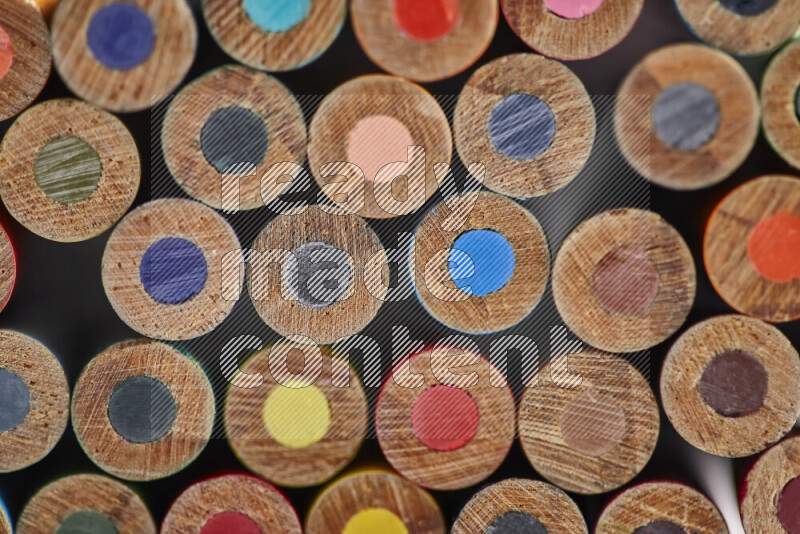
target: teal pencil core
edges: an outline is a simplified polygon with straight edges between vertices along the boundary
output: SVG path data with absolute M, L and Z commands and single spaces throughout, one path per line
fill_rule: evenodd
M 36 157 L 34 165 L 34 173 L 37 184 L 47 196 L 58 202 L 72 204 L 80 202 L 88 198 L 98 187 L 102 173 L 102 166 L 100 158 L 94 148 L 82 139 L 72 136 L 64 136 L 53 139 L 41 148 Z
M 264 31 L 276 33 L 285 32 L 290 30 L 302 22 L 309 14 L 312 0 L 243 0 L 244 10 L 249 18 Z
M 82 511 L 74 512 L 61 522 L 56 531 L 56 534 L 118 534 L 118 531 L 114 524 L 105 516 L 96 511 Z

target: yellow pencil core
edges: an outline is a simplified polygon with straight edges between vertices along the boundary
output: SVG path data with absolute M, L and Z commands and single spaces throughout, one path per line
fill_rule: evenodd
M 394 513 L 385 509 L 371 508 L 360 511 L 349 520 L 341 534 L 374 534 L 378 532 L 382 534 L 408 534 L 408 530 L 402 520 Z
M 331 425 L 331 413 L 329 404 L 325 395 L 317 386 L 311 385 L 303 386 L 299 383 L 286 386 L 280 385 L 271 391 L 264 404 L 262 413 L 264 425 L 271 436 L 280 444 L 288 448 L 301 449 L 312 445 L 324 438 Z

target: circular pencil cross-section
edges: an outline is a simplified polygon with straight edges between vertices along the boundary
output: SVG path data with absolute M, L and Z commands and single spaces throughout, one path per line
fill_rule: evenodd
M 86 366 L 75 387 L 72 405 L 72 424 L 82 448 L 100 468 L 117 477 L 129 480 L 154 480 L 179 472 L 198 456 L 210 438 L 215 412 L 213 391 L 207 377 L 199 364 L 173 347 L 157 341 L 141 339 L 117 343 L 98 355 Z
M 65 533 L 119 534 L 155 534 L 157 529 L 150 512 L 137 494 L 125 485 L 105 476 L 90 474 L 80 474 L 59 479 L 40 489 L 27 504 L 18 520 L 16 532 L 20 534 Z
M 185 87 L 172 101 L 165 117 L 162 135 L 165 161 L 175 179 L 188 194 L 212 207 L 231 211 L 261 207 L 272 200 L 291 184 L 283 175 L 294 174 L 285 164 L 289 163 L 301 166 L 305 162 L 306 130 L 300 106 L 289 90 L 276 79 L 264 73 L 239 66 L 228 65 L 214 70 Z
M 368 0 L 354 0 L 351 4 L 351 15 L 355 34 L 365 53 L 381 68 L 391 73 L 422 82 L 438 81 L 456 75 L 474 64 L 487 49 L 495 33 L 499 16 L 498 2 L 491 0 L 388 0 L 378 3 Z
M 675 0 L 678 10 L 686 23 L 697 36 L 710 44 L 739 56 L 750 56 L 768 53 L 777 48 L 790 39 L 800 26 L 800 0 Z
M 474 192 L 441 203 L 426 213 L 416 231 L 410 258 L 417 296 L 427 311 L 435 318 L 451 328 L 464 332 L 477 334 L 504 330 L 518 323 L 531 313 L 543 295 L 550 274 L 550 254 L 545 234 L 537 220 L 529 211 L 512 200 L 493 193 Z
M 463 508 L 453 526 L 451 534 L 472 534 L 476 533 L 497 534 L 570 534 L 588 533 L 584 519 L 577 505 L 568 495 L 559 489 L 546 483 L 538 481 L 512 478 L 491 485 L 478 492 Z
M 595 534 L 616 534 L 620 532 L 642 534 L 677 534 L 701 532 L 705 533 L 728 534 L 727 526 L 720 512 L 710 500 L 697 490 L 685 485 L 669 482 L 655 482 L 634 486 L 615 497 L 602 513 L 595 529 Z
M 536 471 L 553 483 L 569 491 L 582 494 L 595 494 L 613 490 L 627 483 L 643 469 L 654 451 L 659 433 L 659 409 L 649 383 L 633 365 L 618 355 L 592 350 L 564 355 L 566 363 L 548 363 L 537 374 L 522 396 L 519 413 L 519 436 L 524 451 Z M 580 385 L 564 385 L 571 377 L 566 374 L 580 376 Z
M 602 213 L 583 222 L 565 239 L 557 255 L 553 269 L 553 296 L 559 313 L 567 326 L 582 340 L 592 346 L 610 352 L 632 352 L 647 349 L 661 342 L 671 335 L 684 323 L 694 300 L 696 284 L 695 266 L 689 248 L 675 229 L 654 212 L 632 209 L 618 209 Z
M 703 253 L 707 272 L 715 289 L 725 301 L 739 312 L 772 322 L 792 321 L 800 317 L 800 308 L 796 304 L 800 298 L 800 180 L 794 177 L 773 175 L 751 180 L 735 189 L 722 200 L 710 217 L 705 234 Z
M 724 53 L 699 44 L 678 44 L 664 47 L 650 53 L 630 71 L 617 93 L 615 109 L 615 132 L 622 154 L 637 172 L 658 185 L 679 190 L 695 190 L 716 184 L 728 177 L 744 162 L 754 145 L 759 129 L 760 109 L 756 90 L 749 76 L 740 64 Z
M 262 480 L 246 475 L 225 475 L 195 483 L 184 491 L 172 505 L 162 523 L 161 534 L 182 534 L 187 533 L 220 534 L 234 532 L 248 534 L 283 532 L 287 534 L 302 534 L 302 528 L 296 513 L 288 500 L 275 488 Z
M 0 457 L 0 473 L 16 471 L 34 464 L 46 456 L 53 448 L 61 437 L 67 425 L 69 414 L 69 387 L 63 370 L 56 357 L 41 344 L 25 335 L 9 330 L 0 330 L 0 449 L 3 453 Z
M 485 174 L 484 185 L 497 192 L 514 197 L 531 197 L 545 195 L 565 186 L 573 180 L 584 167 L 589 157 L 595 137 L 595 115 L 592 103 L 580 79 L 561 63 L 533 54 L 515 54 L 496 59 L 477 70 L 468 81 L 460 95 L 455 110 L 453 122 L 455 143 L 460 157 L 467 165 L 482 164 Z
M 114 230 L 107 243 L 102 262 L 102 278 L 107 297 L 120 318 L 133 329 L 145 336 L 170 340 L 189 339 L 208 333 L 226 318 L 239 296 L 243 281 L 240 272 L 243 256 L 237 237 L 228 223 L 213 210 L 197 202 L 179 199 L 161 199 L 144 204 L 127 215 Z
M 406 480 L 388 472 L 374 472 L 370 471 L 340 478 L 324 491 L 312 506 L 305 525 L 305 533 L 310 534 L 328 534 L 333 532 L 347 534 L 365 534 L 375 532 L 390 534 L 445 534 L 447 530 L 442 514 L 433 498 L 424 490 Z
M 543 55 L 562 60 L 575 60 L 595 57 L 611 49 L 624 39 L 633 27 L 643 8 L 644 0 L 501 0 L 502 9 L 508 23 L 516 34 L 529 46 Z
M 747 475 L 742 494 L 741 511 L 743 526 L 747 534 L 756 534 L 762 532 L 785 532 L 789 534 L 800 532 L 800 481 L 800 437 L 793 437 L 780 442 L 762 455 L 754 465 Z
M 0 26 L 0 122 L 14 116 L 30 105 L 43 89 L 51 70 L 51 57 L 48 28 L 36 4 L 25 0 L 0 0 L 0 12 L 4 14 Z
M 347 465 L 358 452 L 367 430 L 368 409 L 366 397 L 359 379 L 347 362 L 336 357 L 327 348 L 293 342 L 282 342 L 247 359 L 238 370 L 248 376 L 260 375 L 263 381 L 260 386 L 247 388 L 237 386 L 235 382 L 228 387 L 224 412 L 227 437 L 235 454 L 249 469 L 265 479 L 284 487 L 302 487 L 320 484 L 328 480 Z M 296 376 L 296 370 L 302 370 L 301 377 Z
M 309 207 L 299 214 L 281 215 L 271 221 L 261 230 L 252 247 L 248 285 L 249 293 L 258 314 L 267 325 L 284 337 L 304 335 L 321 344 L 329 344 L 340 338 L 359 332 L 376 316 L 388 289 L 389 275 L 386 254 L 377 236 L 360 217 L 353 215 L 333 215 L 317 207 Z
M 438 163 L 451 163 L 452 137 L 447 117 L 434 97 L 420 86 L 396 77 L 381 75 L 368 75 L 353 79 L 339 86 L 321 102 L 310 124 L 308 155 L 311 171 L 326 196 L 342 210 L 369 218 L 393 218 L 411 213 L 422 207 L 438 188 L 434 167 Z
M 761 103 L 765 135 L 778 154 L 795 168 L 800 169 L 800 38 L 785 47 L 770 63 L 763 78 L 761 88 Z
M 16 259 L 13 247 L 8 235 L 4 229 L 0 226 L 0 310 L 4 309 L 10 298 L 14 288 L 16 280 Z
M 800 358 L 789 340 L 776 328 L 759 320 L 737 315 L 725 315 L 706 320 L 690 328 L 675 342 L 665 359 L 661 377 L 661 397 L 666 414 L 679 434 L 692 445 L 712 454 L 728 457 L 744 457 L 759 452 L 788 433 L 800 415 Z
M 122 122 L 111 114 L 87 103 L 67 98 L 47 101 L 28 109 L 12 124 L 0 145 L 0 166 L 7 170 L 0 177 L 0 196 L 13 217 L 29 230 L 47 239 L 64 242 L 82 241 L 103 233 L 119 220 L 132 204 L 139 188 L 141 173 L 139 155 L 134 139 Z
M 77 96 L 99 106 L 118 112 L 130 112 L 143 110 L 152 106 L 165 97 L 177 87 L 188 71 L 194 59 L 197 40 L 197 29 L 189 6 L 180 0 L 61 0 L 54 14 L 52 24 L 52 47 L 55 66 L 65 83 Z
M 225 52 L 239 62 L 254 68 L 269 71 L 286 71 L 302 67 L 316 59 L 328 49 L 337 37 L 344 23 L 347 9 L 346 0 L 298 0 L 294 1 L 278 0 L 203 0 L 203 10 L 206 22 L 213 36 Z
M 393 467 L 406 478 L 424 487 L 437 490 L 461 489 L 478 483 L 493 473 L 507 456 L 515 435 L 515 402 L 510 388 L 501 373 L 480 355 L 460 348 L 437 347 L 411 357 L 400 363 L 384 383 L 376 407 L 375 424 L 377 437 L 384 455 Z M 459 368 L 459 374 L 451 373 L 450 368 Z

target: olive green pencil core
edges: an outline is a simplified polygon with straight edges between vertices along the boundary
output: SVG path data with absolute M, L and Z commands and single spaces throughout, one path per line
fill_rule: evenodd
M 36 182 L 46 195 L 56 201 L 67 204 L 75 204 L 88 198 L 96 189 L 102 175 L 102 166 L 100 158 L 94 148 L 82 139 L 72 136 L 62 136 L 49 141 L 38 153 L 34 165 L 34 171 Z

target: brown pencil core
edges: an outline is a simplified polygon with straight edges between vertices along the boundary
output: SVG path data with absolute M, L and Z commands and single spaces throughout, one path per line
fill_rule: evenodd
M 791 480 L 784 486 L 779 495 L 776 506 L 778 519 L 785 530 L 790 534 L 800 534 L 800 475 Z
M 615 447 L 623 438 L 627 427 L 625 413 L 613 397 L 604 393 L 596 391 L 585 391 L 577 396 L 567 405 L 562 413 L 560 423 L 561 436 L 569 447 L 583 454 L 594 457 L 601 456 Z
M 658 520 L 650 523 L 637 529 L 633 534 L 687 534 L 685 529 L 670 521 Z
M 708 363 L 700 379 L 700 393 L 705 403 L 718 413 L 728 417 L 740 417 L 754 412 L 762 407 L 768 388 L 768 377 L 765 367 L 757 358 L 741 350 L 730 350 L 717 355 Z
M 640 250 L 628 247 L 621 247 L 606 254 L 595 266 L 592 282 L 592 287 L 595 297 L 602 307 L 608 312 L 622 315 L 633 315 L 642 313 L 649 309 L 658 294 L 659 286 L 658 273 L 648 259 L 646 254 Z

